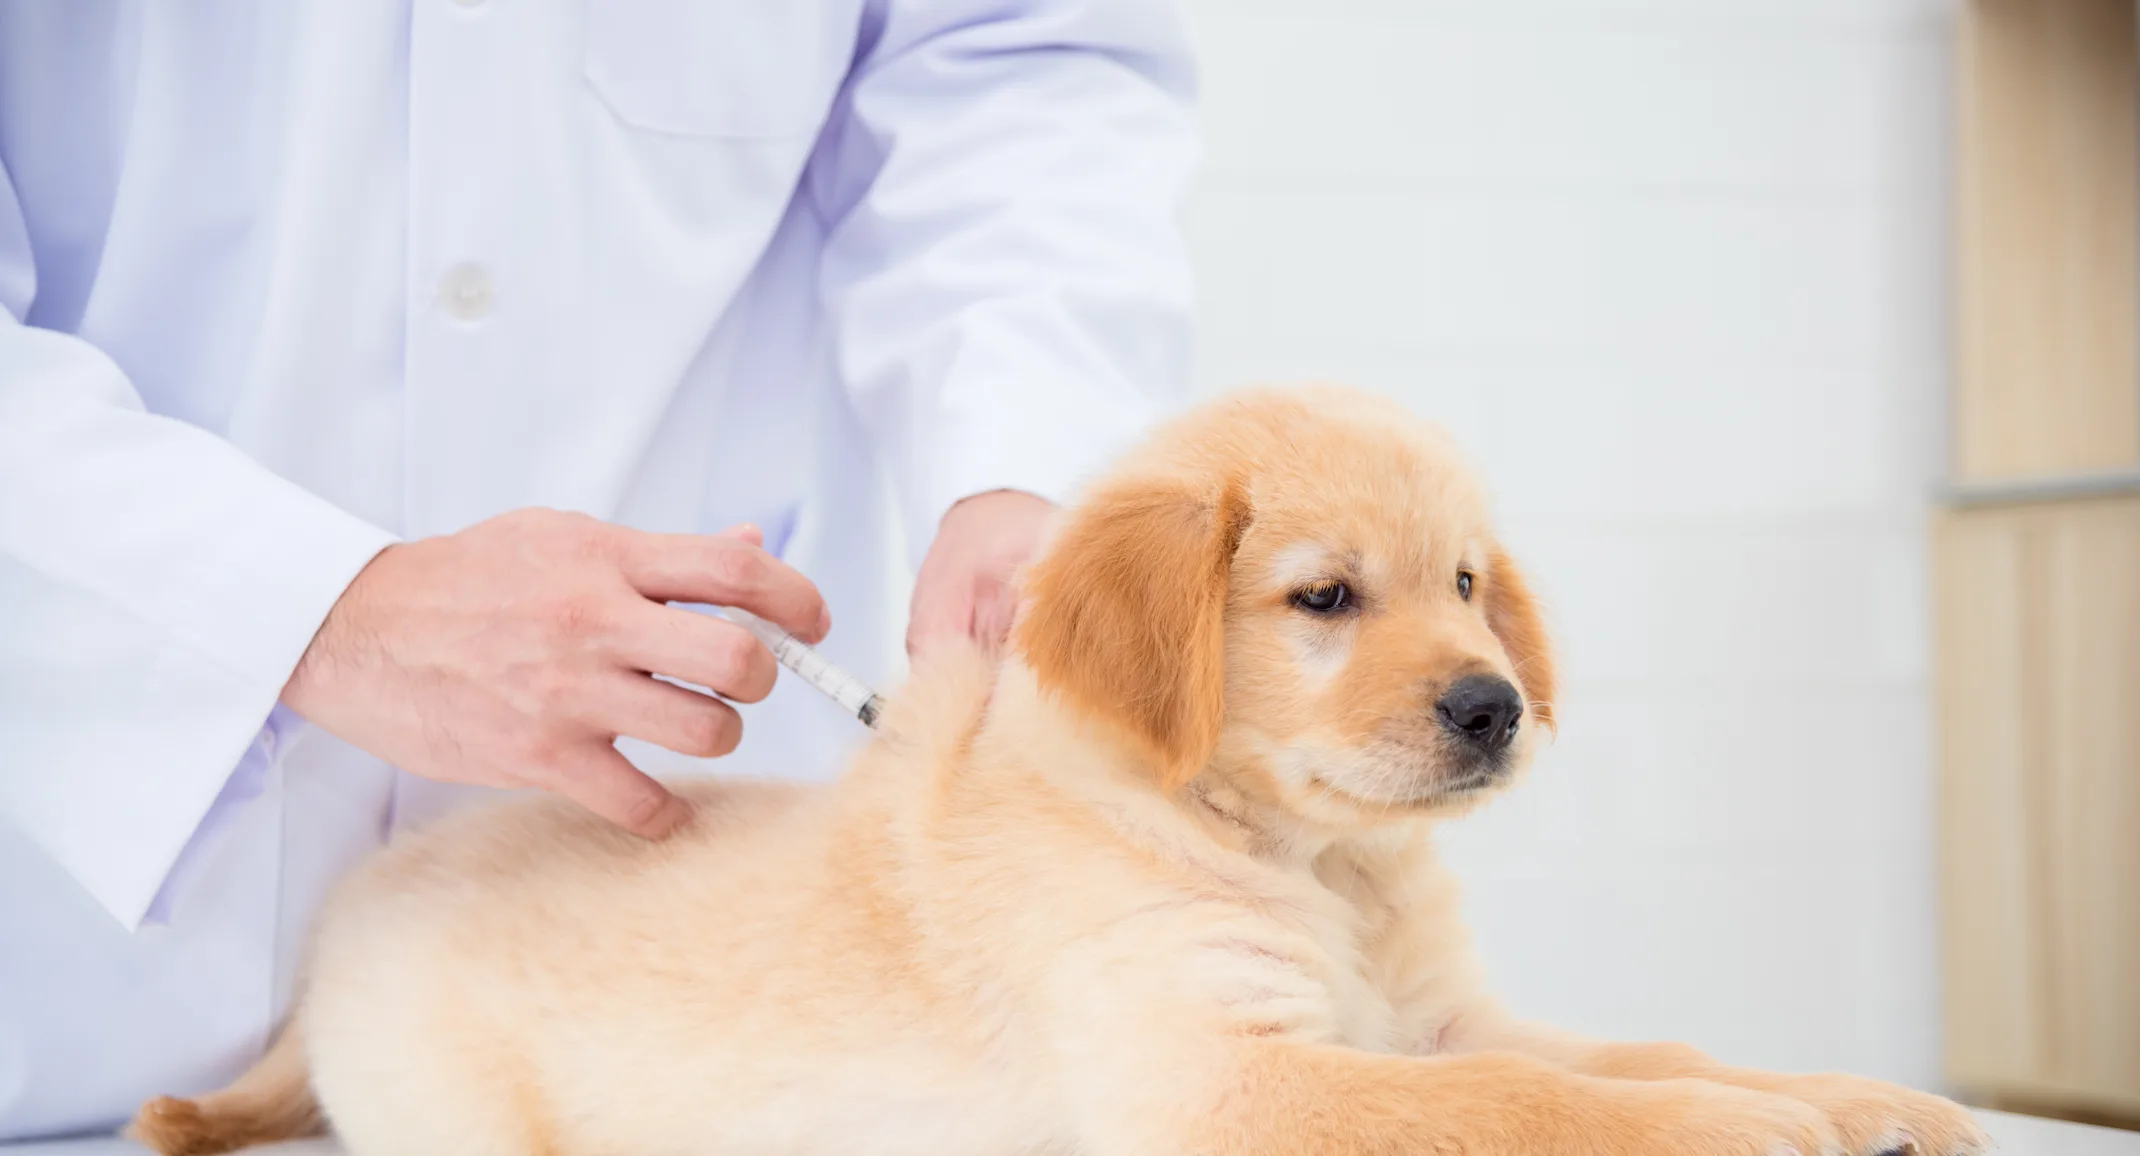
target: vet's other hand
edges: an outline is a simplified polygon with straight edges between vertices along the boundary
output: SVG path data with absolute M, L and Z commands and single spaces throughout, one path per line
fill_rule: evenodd
M 391 546 L 375 558 L 338 600 L 283 690 L 282 701 L 316 725 L 415 774 L 448 782 L 552 790 L 637 833 L 660 838 L 689 816 L 688 805 L 622 758 L 612 740 L 625 735 L 698 757 L 727 754 L 740 740 L 741 720 L 731 705 L 652 677 L 659 673 L 749 703 L 768 695 L 778 669 L 772 655 L 742 628 L 717 618 L 663 604 L 674 601 L 740 606 L 814 643 L 829 630 L 829 613 L 813 583 L 764 551 L 757 530 L 747 526 L 716 536 L 649 534 L 547 509 L 507 513 L 458 533 Z
M 1035 551 L 1054 504 L 1022 491 L 1002 490 L 973 495 L 957 503 L 946 513 L 916 578 L 906 644 L 911 656 L 946 638 L 968 637 L 988 648 L 999 646 L 1008 635 L 1016 608 L 1015 573 Z

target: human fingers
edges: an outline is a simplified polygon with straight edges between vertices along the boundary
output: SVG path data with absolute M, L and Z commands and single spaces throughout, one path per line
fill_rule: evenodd
M 742 720 L 734 708 L 715 697 L 648 677 L 621 675 L 608 681 L 594 694 L 594 705 L 604 718 L 604 729 L 694 757 L 719 757 L 733 752 L 742 736 Z
M 775 623 L 810 643 L 821 641 L 830 628 L 830 614 L 819 591 L 807 578 L 744 537 L 713 535 L 679 535 L 632 532 L 627 535 L 620 561 L 626 580 L 643 595 L 657 601 L 677 601 L 739 607 Z
M 906 637 L 906 648 L 910 657 L 917 656 L 944 640 L 965 637 L 970 633 L 974 608 L 973 587 L 969 575 L 961 575 L 956 578 L 940 571 L 918 575 L 910 610 L 909 626 Z
M 626 613 L 615 644 L 617 657 L 633 669 L 667 676 L 710 689 L 730 699 L 748 703 L 761 701 L 772 691 L 779 664 L 769 650 L 741 626 L 724 619 L 672 606 L 646 603 Z
M 552 781 L 539 784 L 621 827 L 651 839 L 662 839 L 690 818 L 690 804 L 632 765 L 607 742 L 590 742 L 559 753 L 552 765 Z
M 985 649 L 993 651 L 1006 641 L 1014 624 L 1017 601 L 1016 589 L 1011 583 L 999 580 L 983 579 L 979 585 L 971 621 L 972 638 Z

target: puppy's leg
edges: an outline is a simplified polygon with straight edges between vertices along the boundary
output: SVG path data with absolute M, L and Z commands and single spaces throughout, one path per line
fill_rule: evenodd
M 1583 1075 L 1641 1081 L 1697 1079 L 1801 1100 L 1824 1113 L 1834 1125 L 1848 1152 L 1864 1156 L 1892 1152 L 1913 1152 L 1918 1156 L 1948 1156 L 1985 1151 L 1989 1140 L 1966 1110 L 1945 1098 L 1880 1081 L 1842 1074 L 1797 1075 L 1724 1065 L 1689 1045 L 1677 1043 L 1615 1043 L 1588 1039 L 1542 1025 L 1523 1023 L 1493 1010 L 1461 1017 L 1442 1041 L 1449 1052 L 1518 1051 Z
M 332 1078 L 321 1081 L 321 1090 L 335 1134 L 350 1156 L 557 1156 L 545 1129 L 535 1127 L 524 1097 L 457 1071 L 447 1071 L 415 1061 L 410 1072 L 395 1080 L 367 1080 L 364 1087 L 348 1088 Z
M 1833 1131 L 1819 1112 L 1795 1100 L 1697 1080 L 1634 1082 L 1583 1076 L 1516 1054 L 1416 1058 L 1373 1054 L 1332 1045 L 1270 1038 L 1234 1040 L 1202 1059 L 1207 1063 L 1226 1057 L 1186 1085 L 1204 1093 L 1182 1100 L 1185 1072 L 1120 1067 L 1107 1101 L 1088 1101 L 1083 1139 L 1088 1149 L 1111 1156 L 1236 1156 L 1316 1153 L 1325 1156 L 1380 1156 L 1398 1153 L 1463 1153 L 1467 1156 L 1611 1156 L 1636 1152 L 1661 1156 L 1775 1156 L 1789 1149 L 1810 1156 L 1838 1151 Z
M 483 1034 L 443 1013 L 422 1024 L 396 1016 L 397 1007 L 372 1008 L 323 999 L 314 1010 L 313 1084 L 334 1133 L 351 1156 L 557 1156 L 560 1147 L 526 1065 L 501 1033 Z

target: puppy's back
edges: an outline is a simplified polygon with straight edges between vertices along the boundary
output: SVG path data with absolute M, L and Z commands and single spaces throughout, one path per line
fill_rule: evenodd
M 748 1116 L 784 1045 L 881 1015 L 916 1015 L 900 945 L 911 938 L 896 891 L 902 807 L 922 807 L 934 780 L 956 768 L 988 698 L 994 665 L 960 646 L 925 660 L 887 706 L 880 730 L 837 784 L 803 785 L 715 779 L 672 782 L 694 805 L 693 821 L 658 845 L 620 831 L 562 801 L 535 797 L 449 819 L 380 855 L 349 879 L 323 916 L 303 1014 L 315 1084 L 332 1120 L 354 1152 L 418 1151 L 423 1138 L 465 1152 L 471 1136 L 512 1136 L 508 1151 L 648 1150 L 630 1120 L 693 1133 L 681 1115 Z

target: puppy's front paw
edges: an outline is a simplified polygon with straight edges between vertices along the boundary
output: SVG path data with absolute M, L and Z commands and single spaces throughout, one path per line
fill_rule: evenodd
M 1630 1126 L 1628 1137 L 1605 1145 L 1604 1150 L 1692 1156 L 1838 1156 L 1845 1152 L 1836 1130 L 1825 1113 L 1802 1100 L 1702 1080 L 1675 1079 L 1647 1082 L 1613 1082 Z
M 1800 1076 L 1774 1075 L 1762 1081 L 1760 1088 L 1803 1101 L 1825 1113 L 1853 1156 L 1880 1156 L 1889 1152 L 1916 1156 L 1969 1156 L 1989 1150 L 1989 1140 L 1967 1110 L 1947 1099 L 1893 1084 L 1854 1076 L 1825 1074 Z

